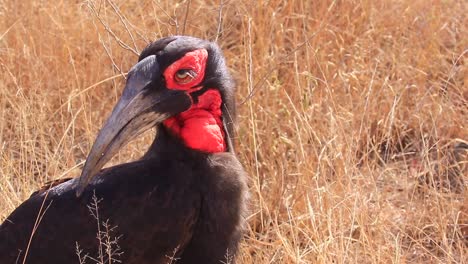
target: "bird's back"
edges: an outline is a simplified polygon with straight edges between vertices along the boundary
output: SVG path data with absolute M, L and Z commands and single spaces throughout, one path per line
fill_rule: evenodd
M 200 195 L 195 186 L 197 176 L 192 169 L 192 164 L 168 161 L 162 166 L 158 166 L 158 161 L 147 160 L 121 165 L 105 170 L 87 188 L 83 195 L 77 198 L 72 187 L 75 180 L 71 180 L 34 195 L 15 210 L 0 227 L 0 263 L 15 263 L 17 258 L 23 260 L 32 232 L 33 236 L 29 246 L 26 263 L 69 263 L 78 261 L 77 247 L 82 250 L 82 257 L 87 254 L 98 259 L 100 250 L 106 250 L 106 246 L 113 246 L 116 259 L 125 260 L 124 263 L 155 263 L 154 260 L 163 259 L 176 248 L 183 246 L 180 241 L 189 241 L 200 210 Z M 109 238 L 112 243 L 104 241 L 99 242 L 99 237 L 104 240 Z M 33 233 L 35 223 L 38 227 Z M 53 251 L 57 255 L 50 255 Z
M 81 197 L 77 198 L 73 189 L 74 179 L 35 194 L 16 209 L 0 227 L 0 264 L 22 262 L 35 224 L 38 226 L 33 235 L 27 254 L 27 263 L 66 263 L 77 262 L 86 256 L 107 259 L 109 251 L 113 257 L 123 263 L 165 263 L 177 257 L 180 263 L 200 263 L 199 260 L 205 259 L 205 263 L 217 263 L 231 252 L 234 254 L 241 235 L 243 216 L 238 213 L 244 211 L 245 176 L 241 166 L 235 157 L 229 153 L 219 153 L 196 159 L 179 160 L 169 159 L 162 160 L 149 159 L 117 166 L 104 170 L 87 188 Z

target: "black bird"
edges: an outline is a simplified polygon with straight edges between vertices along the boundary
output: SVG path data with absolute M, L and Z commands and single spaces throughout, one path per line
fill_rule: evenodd
M 138 63 L 130 70 L 123 93 L 107 122 L 99 133 L 87 159 L 81 177 L 53 183 L 34 193 L 13 212 L 0 226 L 0 264 L 21 263 L 26 257 L 26 263 L 79 263 L 79 256 L 84 263 L 148 263 L 233 263 L 244 224 L 247 194 L 246 175 L 234 153 L 232 139 L 235 113 L 234 83 L 228 71 L 221 51 L 217 45 L 211 42 L 187 36 L 175 36 L 161 39 L 148 45 L 141 54 Z M 105 164 L 123 146 L 132 139 L 152 127 L 156 127 L 156 137 L 144 156 L 137 161 L 102 169 Z M 109 240 L 99 243 L 98 237 L 105 240 L 106 227 Z M 77 255 L 77 245 L 82 252 Z M 95 219 L 98 213 L 99 222 Z

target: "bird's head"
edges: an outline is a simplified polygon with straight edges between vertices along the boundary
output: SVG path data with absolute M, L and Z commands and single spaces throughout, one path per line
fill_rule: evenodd
M 235 115 L 234 84 L 225 64 L 224 58 L 218 46 L 214 43 L 196 38 L 184 36 L 175 36 L 161 39 L 150 44 L 144 49 L 139 58 L 139 62 L 131 68 L 128 74 L 126 84 L 121 97 L 114 108 L 111 115 L 99 133 L 92 147 L 76 187 L 78 197 L 89 182 L 118 151 L 122 147 L 137 136 L 156 125 L 160 124 L 177 137 L 189 148 L 199 151 L 211 153 L 228 151 L 232 150 L 229 136 L 233 131 L 233 119 Z

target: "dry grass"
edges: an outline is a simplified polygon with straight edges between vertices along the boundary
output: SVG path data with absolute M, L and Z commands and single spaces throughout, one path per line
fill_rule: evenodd
M 248 232 L 241 247 L 239 263 L 468 263 L 467 153 L 465 145 L 468 139 L 468 1 L 389 0 L 373 1 L 246 1 L 224 0 L 223 4 L 221 30 L 218 41 L 238 82 L 239 126 L 237 137 L 238 154 L 249 173 L 252 198 Z M 215 40 L 218 27 L 219 1 L 73 1 L 0 0 L 0 222 L 36 189 L 49 180 L 78 174 L 98 130 L 120 94 L 124 80 L 121 73 L 126 72 L 137 59 L 136 55 L 149 41 L 166 35 L 182 33 Z M 121 151 L 112 163 L 136 159 L 144 152 L 151 138 L 149 133 Z

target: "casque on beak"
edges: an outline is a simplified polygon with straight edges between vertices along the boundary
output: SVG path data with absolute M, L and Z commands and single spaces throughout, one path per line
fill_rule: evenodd
M 182 91 L 166 89 L 162 75 L 155 55 L 151 55 L 134 65 L 128 74 L 127 82 L 121 97 L 112 112 L 112 113 L 99 133 L 86 160 L 83 170 L 75 186 L 76 194 L 79 197 L 87 185 L 91 180 L 114 155 L 125 145 L 130 141 L 142 133 L 171 116 L 184 111 L 188 109 L 192 103 L 189 95 Z

